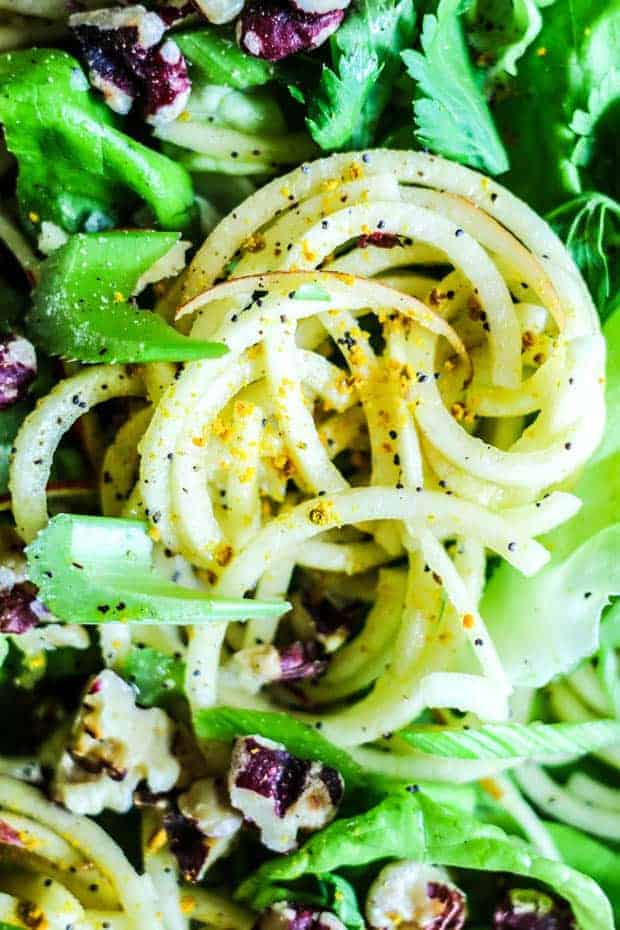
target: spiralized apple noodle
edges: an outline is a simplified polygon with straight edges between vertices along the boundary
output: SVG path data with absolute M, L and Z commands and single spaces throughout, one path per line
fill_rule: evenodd
M 55 447 L 76 417 L 109 396 L 143 395 L 147 404 L 127 421 L 105 456 L 104 513 L 148 519 L 163 572 L 223 596 L 290 597 L 294 611 L 278 623 L 208 624 L 189 630 L 108 623 L 100 627 L 104 656 L 112 665 L 135 638 L 187 660 L 186 692 L 194 711 L 219 703 L 265 709 L 287 707 L 370 768 L 412 779 L 471 779 L 496 776 L 511 760 L 458 762 L 423 755 L 385 737 L 429 709 L 453 708 L 489 721 L 507 719 L 512 687 L 478 608 L 490 552 L 528 576 L 543 568 L 550 554 L 536 539 L 576 513 L 581 502 L 566 489 L 599 443 L 604 424 L 604 343 L 594 306 L 572 258 L 544 221 L 502 186 L 469 169 L 423 153 L 376 150 L 330 157 L 301 167 L 255 192 L 217 226 L 162 303 L 194 337 L 224 342 L 229 354 L 183 365 L 94 366 L 58 385 L 27 420 L 18 436 L 11 474 L 14 516 L 23 538 L 30 541 L 47 520 L 45 490 Z M 315 683 L 252 688 L 239 670 L 251 650 L 303 625 L 305 611 L 301 589 L 343 605 L 363 605 L 363 628 L 332 651 L 325 674 Z M 127 912 L 146 905 L 136 877 L 135 898 L 121 902 Z M 110 862 L 101 860 L 101 873 L 115 874 Z M 115 893 L 134 894 L 128 881 Z M 141 926 L 160 926 L 153 914 Z

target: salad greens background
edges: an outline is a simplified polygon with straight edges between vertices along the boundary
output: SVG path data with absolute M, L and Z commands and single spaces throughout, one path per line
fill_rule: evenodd
M 491 574 L 482 608 L 508 669 L 531 686 L 571 670 L 582 656 L 598 649 L 599 674 L 618 718 L 620 712 L 617 651 L 620 646 L 619 594 L 620 508 L 620 190 L 620 1 L 614 0 L 354 0 L 343 24 L 324 48 L 271 65 L 240 52 L 227 29 L 200 24 L 174 34 L 189 64 L 195 95 L 217 128 L 254 126 L 258 140 L 270 124 L 275 136 L 304 131 L 318 154 L 377 146 L 427 149 L 493 175 L 549 219 L 576 259 L 598 305 L 609 348 L 607 393 L 609 416 L 605 439 L 576 488 L 585 505 L 578 517 L 552 533 L 553 560 L 537 577 L 525 580 L 504 563 Z M 104 358 L 135 362 L 158 359 L 177 361 L 218 352 L 217 347 L 192 343 L 129 298 L 139 276 L 177 241 L 179 231 L 197 244 L 206 230 L 198 226 L 200 195 L 224 211 L 253 190 L 245 178 L 231 178 L 230 157 L 218 149 L 207 153 L 212 170 L 189 170 L 157 144 L 136 121 L 114 115 L 91 90 L 72 46 L 61 49 L 32 49 L 0 55 L 0 123 L 17 168 L 0 177 L 0 198 L 13 208 L 34 245 L 46 221 L 72 238 L 46 261 L 26 321 L 27 287 L 19 272 L 0 275 L 0 327 L 19 321 L 40 351 L 40 376 L 26 401 L 0 413 L 0 495 L 6 493 L 6 471 L 12 441 L 26 412 L 54 380 L 55 355 L 88 363 Z M 290 716 L 221 707 L 201 713 L 193 723 L 198 740 L 228 742 L 241 733 L 262 733 L 285 744 L 291 752 L 338 766 L 347 781 L 346 814 L 290 856 L 266 862 L 240 887 L 239 897 L 257 907 L 290 895 L 331 908 L 350 930 L 364 927 L 354 888 L 367 885 L 368 867 L 396 855 L 476 870 L 513 873 L 545 884 L 570 901 L 582 930 L 608 930 L 613 921 L 596 881 L 608 895 L 620 921 L 620 854 L 615 843 L 603 843 L 566 824 L 545 823 L 565 864 L 533 856 L 518 823 L 478 788 L 427 785 L 411 792 L 380 773 L 370 776 L 351 756 Z M 541 744 L 567 755 L 593 751 L 611 739 L 618 724 L 592 723 L 489 726 L 476 730 L 411 726 L 397 736 L 416 748 L 448 759 L 521 758 L 535 755 Z M 135 684 L 141 705 L 183 706 L 183 663 L 154 650 L 133 648 L 119 672 Z M 133 528 L 142 558 L 141 598 L 170 598 L 174 592 L 152 580 L 149 542 L 137 523 Z M 76 520 L 56 520 L 31 551 L 32 560 L 47 546 L 57 553 L 75 543 Z M 48 658 L 47 670 L 66 677 L 86 672 L 68 648 Z M 0 675 L 0 689 L 8 690 L 21 665 L 13 642 Z M 62 477 L 88 474 L 74 448 L 68 448 Z M 532 602 L 544 613 L 546 636 L 529 640 Z M 108 596 L 87 579 L 80 579 L 85 604 Z M 132 619 L 152 610 L 132 589 Z M 129 583 L 111 547 L 110 577 Z M 122 262 L 121 299 L 107 269 Z M 94 524 L 97 544 L 105 543 L 108 526 Z M 185 605 L 208 619 L 210 604 Z M 111 228 L 139 226 L 152 231 L 106 232 Z M 502 622 L 507 601 L 513 610 L 510 626 Z

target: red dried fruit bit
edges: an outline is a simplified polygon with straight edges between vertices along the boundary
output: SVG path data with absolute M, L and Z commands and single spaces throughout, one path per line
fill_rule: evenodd
M 90 83 L 102 92 L 107 104 L 116 112 L 126 115 L 137 101 L 147 121 L 156 124 L 172 121 L 182 112 L 187 102 L 191 86 L 185 61 L 177 45 L 170 39 L 161 43 L 167 24 L 161 16 L 139 6 L 119 7 L 72 15 L 69 24 L 80 45 L 83 56 L 88 66 Z
M 428 897 L 441 907 L 441 911 L 424 930 L 462 930 L 467 916 L 465 897 L 456 886 L 443 884 L 438 882 L 428 882 L 426 888 Z
M 276 61 L 300 51 L 318 48 L 337 29 L 344 17 L 344 10 L 336 9 L 320 14 L 309 14 L 285 5 L 277 0 L 255 0 L 246 5 L 237 22 L 237 39 L 241 47 L 251 55 L 271 61 Z
M 42 604 L 38 602 L 36 596 L 37 590 L 35 586 L 29 582 L 25 581 L 7 588 L 0 590 L 0 633 L 22 634 L 37 626 L 44 609 Z
M 37 370 L 37 363 L 35 350 L 31 343 L 23 337 L 11 334 L 0 339 L 0 410 L 5 409 L 24 397 L 29 386 L 36 376 Z
M 170 850 L 177 860 L 183 879 L 189 882 L 196 882 L 202 874 L 209 852 L 208 839 L 194 820 L 188 818 L 177 812 L 166 813 L 163 819 L 163 824 L 169 839 Z
M 493 930 L 575 930 L 575 921 L 569 905 L 544 893 L 534 889 L 512 889 L 496 909 L 493 918 Z
M 280 681 L 294 681 L 318 677 L 326 671 L 329 661 L 322 657 L 322 651 L 317 643 L 312 641 L 305 642 L 297 641 L 279 650 L 280 656 Z
M 399 235 L 387 232 L 385 233 L 377 231 L 369 234 L 364 234 L 359 236 L 357 244 L 359 248 L 366 248 L 371 245 L 381 248 L 388 249 L 398 246 L 402 246 L 406 244 L 405 238 Z
M 263 912 L 254 926 L 254 930 L 345 930 L 344 926 L 336 916 L 328 912 L 316 910 L 306 905 L 286 902 L 279 902 L 270 906 Z
M 3 820 L 0 820 L 0 844 L 23 847 L 25 845 L 18 831 L 15 830 L 10 824 Z

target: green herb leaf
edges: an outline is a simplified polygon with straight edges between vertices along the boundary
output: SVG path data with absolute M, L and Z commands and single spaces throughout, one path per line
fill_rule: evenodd
M 400 68 L 399 52 L 411 44 L 414 30 L 415 14 L 412 0 L 360 0 L 333 37 L 331 47 L 334 68 L 324 67 L 318 90 L 311 95 L 307 124 L 313 138 L 325 150 L 366 147 L 372 143 L 379 120 L 390 98 L 393 85 Z
M 175 33 L 174 38 L 189 63 L 193 78 L 195 73 L 202 80 L 212 84 L 229 86 L 239 90 L 266 84 L 273 79 L 275 71 L 274 64 L 247 54 L 240 49 L 233 39 L 227 37 L 219 30 L 207 27 L 191 32 Z
M 136 688 L 138 704 L 145 707 L 166 705 L 172 697 L 183 695 L 184 691 L 185 663 L 152 648 L 140 648 L 132 647 L 124 661 L 120 673 Z
M 237 897 L 251 903 L 272 884 L 295 881 L 307 875 L 332 874 L 342 868 L 361 865 L 386 859 L 406 859 L 468 869 L 510 873 L 530 878 L 548 885 L 570 903 L 580 930 L 613 930 L 613 920 L 609 902 L 595 881 L 562 863 L 540 857 L 522 840 L 508 835 L 498 827 L 481 823 L 463 812 L 435 802 L 423 790 L 416 794 L 395 793 L 364 814 L 346 819 L 338 819 L 308 840 L 297 852 L 267 862 L 239 887 Z
M 285 601 L 260 601 L 249 599 L 219 599 L 194 589 L 185 588 L 168 581 L 152 568 L 153 543 L 143 522 L 129 520 L 61 514 L 52 519 L 26 550 L 29 579 L 39 587 L 39 597 L 54 614 L 64 621 L 90 624 L 114 621 L 145 621 L 175 624 L 188 624 L 257 618 L 278 617 L 290 607 Z
M 488 724 L 479 728 L 439 727 L 409 727 L 398 734 L 419 751 L 435 756 L 459 759 L 513 759 L 538 758 L 589 753 L 620 740 L 620 722 L 613 720 L 597 720 L 592 722 L 574 724 L 568 723 L 551 724 L 533 723 L 527 725 L 515 724 Z
M 181 361 L 223 355 L 227 350 L 224 345 L 194 340 L 176 331 L 155 313 L 137 309 L 129 303 L 129 296 L 133 293 L 140 276 L 166 255 L 178 240 L 177 233 L 134 231 L 114 231 L 98 234 L 77 234 L 51 255 L 43 265 L 40 283 L 34 291 L 31 312 L 27 315 L 28 332 L 33 341 L 50 353 L 85 362 L 124 362 Z
M 606 394 L 608 417 L 602 444 L 586 467 L 574 493 L 583 501 L 580 513 L 551 533 L 545 540 L 552 554 L 549 563 L 533 577 L 525 578 L 505 563 L 499 566 L 488 581 L 481 604 L 481 609 L 510 680 L 519 685 L 542 686 L 556 676 L 571 671 L 577 663 L 598 650 L 600 618 L 612 595 L 620 594 L 620 442 L 620 311 L 616 311 L 607 321 L 604 328 L 608 349 Z
M 494 175 L 504 172 L 508 169 L 508 158 L 496 130 L 485 98 L 475 78 L 463 34 L 460 15 L 469 8 L 471 0 L 440 0 L 436 16 L 431 14 L 424 17 L 421 40 L 423 53 L 410 50 L 403 52 L 402 56 L 410 75 L 417 82 L 420 95 L 414 102 L 417 139 L 435 152 Z
M 586 193 L 571 200 L 549 213 L 546 218 L 570 250 L 588 285 L 603 321 L 607 318 L 620 303 L 620 203 L 600 193 Z
M 142 200 L 151 207 L 160 225 L 166 229 L 185 229 L 193 217 L 193 192 L 190 177 L 184 169 L 167 158 L 135 141 L 117 128 L 119 122 L 105 104 L 91 93 L 87 80 L 77 61 L 65 52 L 41 49 L 30 49 L 0 55 L 0 121 L 3 125 L 7 147 L 17 158 L 19 166 L 17 193 L 24 225 L 33 232 L 39 228 L 39 221 L 51 221 L 68 232 L 96 231 L 118 224 Z

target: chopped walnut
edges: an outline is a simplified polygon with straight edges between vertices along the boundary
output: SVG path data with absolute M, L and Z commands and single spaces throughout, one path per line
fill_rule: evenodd
M 277 852 L 286 852 L 296 847 L 298 831 L 318 831 L 333 819 L 344 792 L 344 784 L 338 770 L 320 763 L 301 759 L 289 753 L 283 745 L 259 736 L 248 736 L 237 739 L 234 746 L 229 776 L 229 789 L 232 804 L 260 829 L 262 844 Z
M 118 7 L 75 14 L 70 17 L 69 25 L 79 43 L 89 70 L 89 79 L 92 85 L 101 91 L 107 104 L 116 112 L 126 115 L 137 102 L 146 120 L 155 125 L 169 122 L 177 118 L 184 109 L 191 89 L 186 63 L 176 43 L 171 39 L 163 39 L 168 23 L 158 13 L 146 10 L 142 5 Z

